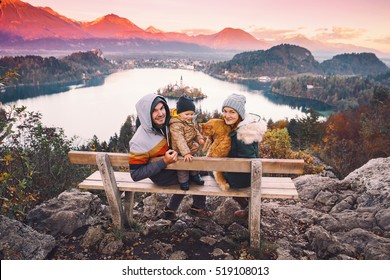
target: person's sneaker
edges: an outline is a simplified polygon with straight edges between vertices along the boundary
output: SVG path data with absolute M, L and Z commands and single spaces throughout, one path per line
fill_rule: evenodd
M 180 185 L 180 189 L 185 191 L 189 190 L 189 182 L 184 182 L 186 183 L 182 183 L 178 184 Z
M 242 219 L 247 219 L 249 214 L 248 210 L 238 210 L 234 212 L 234 216 L 237 218 Z
M 163 211 L 159 216 L 159 218 L 167 220 L 173 221 L 177 220 L 176 216 L 175 211 L 170 209 L 167 207 L 165 207 Z
M 196 175 L 190 176 L 190 180 L 194 182 L 198 185 L 204 185 L 205 182 L 204 181 L 202 177 L 200 176 L 202 175 L 197 174 L 199 175 Z
M 193 217 L 206 218 L 211 218 L 212 216 L 212 212 L 207 210 L 208 209 L 202 208 L 198 208 L 193 206 L 188 210 L 187 214 Z

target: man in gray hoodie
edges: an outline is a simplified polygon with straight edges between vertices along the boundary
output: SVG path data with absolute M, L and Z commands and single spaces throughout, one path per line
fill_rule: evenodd
M 178 157 L 177 152 L 169 148 L 170 144 L 169 137 L 168 125 L 170 117 L 170 111 L 167 103 L 164 97 L 156 94 L 148 94 L 139 100 L 136 104 L 136 110 L 140 125 L 137 129 L 129 144 L 130 152 L 129 164 L 130 168 L 130 175 L 135 182 L 149 177 L 155 184 L 163 186 L 178 184 L 177 170 L 167 170 L 166 167 L 170 164 L 176 162 Z M 206 196 L 193 196 L 193 204 L 188 213 L 193 216 L 202 217 L 210 217 L 211 213 L 205 209 Z M 160 217 L 165 219 L 172 220 L 176 219 L 175 213 L 185 195 L 174 194 Z M 162 157 L 160 161 L 150 162 L 150 158 Z

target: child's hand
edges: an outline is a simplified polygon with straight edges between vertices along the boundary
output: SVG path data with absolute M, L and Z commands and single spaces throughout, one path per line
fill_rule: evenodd
M 199 142 L 198 140 L 199 145 L 203 145 L 205 143 L 204 139 L 199 139 Z
M 184 162 L 189 161 L 187 162 L 191 162 L 193 158 L 192 154 L 188 153 L 190 154 L 186 154 L 184 157 Z

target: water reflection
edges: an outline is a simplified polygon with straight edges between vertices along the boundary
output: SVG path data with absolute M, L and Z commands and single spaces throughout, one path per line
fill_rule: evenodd
M 84 80 L 76 82 L 60 83 L 53 84 L 35 85 L 26 86 L 10 87 L 6 88 L 0 95 L 0 101 L 4 104 L 17 101 L 36 97 L 46 95 L 52 95 L 60 93 L 79 88 L 91 87 L 103 85 L 106 78 L 102 76 L 100 77 L 95 77 L 91 79 Z
M 299 98 L 288 96 L 282 95 L 275 93 L 271 92 L 271 82 L 264 83 L 254 80 L 245 80 L 240 82 L 241 83 L 247 86 L 249 90 L 256 91 L 262 91 L 264 96 L 268 98 L 272 103 L 277 104 L 283 105 L 287 104 L 290 108 L 298 109 L 305 113 L 307 113 L 309 110 L 311 108 L 319 112 L 322 116 L 326 117 L 330 115 L 333 111 L 334 107 L 325 103 L 315 100 L 304 98 Z

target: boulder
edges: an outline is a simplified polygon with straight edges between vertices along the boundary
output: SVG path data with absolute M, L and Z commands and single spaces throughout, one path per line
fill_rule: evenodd
M 15 220 L 12 220 L 4 216 L 0 216 L 0 259 L 7 260 L 44 260 L 54 248 L 56 244 L 55 238 L 50 235 L 39 233 L 29 226 Z
M 28 224 L 40 232 L 48 233 L 52 235 L 63 234 L 70 234 L 76 230 L 86 225 L 96 223 L 98 219 L 96 218 L 104 214 L 104 207 L 101 203 L 101 200 L 95 195 L 89 192 L 85 192 L 75 189 L 61 193 L 57 198 L 54 198 L 36 207 L 29 212 L 26 218 Z

